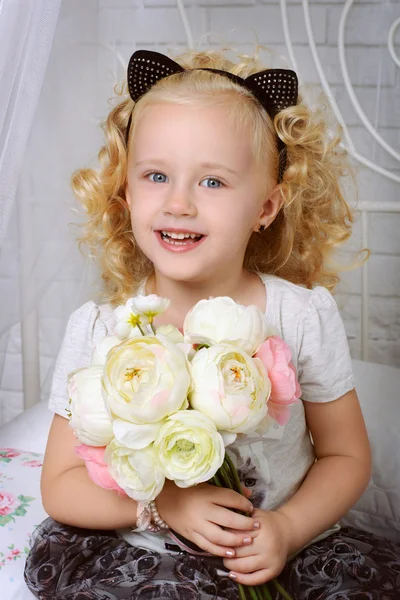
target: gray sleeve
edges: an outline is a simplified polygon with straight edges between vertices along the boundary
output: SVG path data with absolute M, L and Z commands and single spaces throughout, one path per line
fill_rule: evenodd
M 69 319 L 66 330 L 56 362 L 52 380 L 49 401 L 49 409 L 62 416 L 67 417 L 67 412 L 69 400 L 67 390 L 67 375 L 72 371 L 78 368 L 88 366 L 90 362 L 92 351 L 96 343 L 103 337 L 107 336 L 107 330 L 105 325 L 99 317 L 99 307 L 93 302 L 88 302 L 75 311 Z
M 302 392 L 302 400 L 314 402 L 324 402 L 333 401 L 354 388 L 351 357 L 344 327 L 336 302 L 328 290 L 319 286 L 313 290 L 307 306 L 304 311 L 300 343 L 298 363 L 298 377 Z

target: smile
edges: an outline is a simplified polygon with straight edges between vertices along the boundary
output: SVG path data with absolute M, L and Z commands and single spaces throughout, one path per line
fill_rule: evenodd
M 191 240 L 199 241 L 203 237 L 202 234 L 192 233 L 182 233 L 184 232 L 176 233 L 178 232 L 161 231 L 161 235 L 164 241 L 166 241 L 170 243 L 174 243 L 178 245 L 183 243 L 187 243 L 187 242 L 191 243 L 190 239 Z
M 192 250 L 198 247 L 200 243 L 207 237 L 202 234 L 194 232 L 176 231 L 161 230 L 155 232 L 162 246 L 170 251 L 179 252 Z

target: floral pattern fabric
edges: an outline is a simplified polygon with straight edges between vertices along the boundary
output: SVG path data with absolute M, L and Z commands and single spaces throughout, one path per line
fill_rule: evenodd
M 41 454 L 9 448 L 0 448 L 0 591 L 1 598 L 8 600 L 21 599 L 31 597 L 24 581 L 23 574 L 25 561 L 30 549 L 30 540 L 32 532 L 43 519 L 47 516 L 42 506 L 40 492 L 40 477 L 43 458 Z

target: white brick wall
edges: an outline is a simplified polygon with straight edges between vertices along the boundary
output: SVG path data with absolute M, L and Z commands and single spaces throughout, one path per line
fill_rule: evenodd
M 34 228 L 39 240 L 48 240 L 42 250 L 44 291 L 39 311 L 42 396 L 46 397 L 56 354 L 60 344 L 67 316 L 79 302 L 75 295 L 75 281 L 82 277 L 83 264 L 74 252 L 60 258 L 57 240 L 67 229 L 67 222 L 72 219 L 65 208 L 73 201 L 68 182 L 70 174 L 75 168 L 89 163 L 95 156 L 102 136 L 96 125 L 107 113 L 114 82 L 124 76 L 114 50 L 126 61 L 136 46 L 163 51 L 185 48 L 186 38 L 175 0 L 64 0 L 51 57 L 28 151 L 25 174 L 31 182 Z M 359 0 L 350 10 L 345 37 L 349 73 L 363 110 L 385 140 L 395 148 L 400 149 L 400 71 L 390 59 L 386 46 L 387 35 L 391 24 L 400 15 L 398 0 Z M 400 366 L 400 214 L 371 214 L 369 233 L 372 256 L 368 266 L 371 292 L 370 307 L 369 356 L 371 360 Z M 281 54 L 286 54 L 279 0 L 184 0 L 195 41 L 210 33 L 212 42 L 231 45 L 243 51 L 251 50 L 255 39 Z M 337 51 L 338 24 L 345 0 L 310 0 L 310 12 L 320 59 L 358 151 L 387 169 L 396 169 L 400 174 L 400 165 L 377 144 L 361 124 L 344 87 Z M 8 420 L 22 410 L 22 380 L 20 331 L 17 323 L 9 334 L 7 355 L 0 386 L 0 423 Z M 359 270 L 345 276 L 338 299 L 343 314 L 353 356 L 360 357 L 360 332 L 361 274 Z M 303 81 L 314 86 L 320 83 L 309 49 L 300 0 L 288 0 L 289 23 L 296 56 Z M 368 201 L 399 200 L 400 185 L 359 167 L 359 199 Z M 9 244 L 4 248 L 0 274 L 0 297 L 10 292 L 10 278 L 18 268 L 18 249 Z M 357 222 L 352 241 L 354 248 L 361 243 L 360 226 Z M 45 275 L 52 268 L 56 273 L 51 282 L 46 282 Z M 44 227 L 43 210 L 51 223 Z M 399 32 L 397 50 L 400 55 Z

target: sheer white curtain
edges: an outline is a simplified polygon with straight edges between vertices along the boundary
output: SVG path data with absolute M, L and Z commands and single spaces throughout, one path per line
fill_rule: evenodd
M 15 203 L 18 181 L 24 159 L 27 143 L 44 78 L 60 7 L 61 0 L 0 0 L 0 304 L 0 374 L 3 373 L 10 328 L 22 318 L 28 317 L 27 304 L 20 302 L 22 296 L 19 292 L 20 283 L 27 277 L 30 266 L 25 260 L 24 271 L 20 276 L 16 270 L 18 258 L 22 251 L 16 243 L 15 214 Z M 25 231 L 29 231 L 32 225 L 28 220 L 30 215 L 24 215 L 25 206 L 21 205 L 20 219 Z M 31 385 L 39 392 L 38 383 L 34 377 L 30 377 Z
M 35 25 L 38 46 L 43 47 L 47 39 L 46 72 L 44 63 L 35 99 L 30 100 L 30 106 L 37 102 L 35 114 L 24 139 L 26 149 L 15 177 L 13 192 L 14 201 L 9 206 L 0 255 L 0 425 L 10 420 L 40 400 L 47 401 L 55 362 L 70 314 L 83 303 L 94 296 L 93 287 L 98 280 L 89 263 L 84 261 L 76 243 L 77 229 L 70 225 L 80 220 L 75 212 L 76 206 L 70 185 L 70 177 L 75 169 L 94 163 L 103 138 L 99 124 L 110 110 L 109 99 L 116 81 L 122 80 L 125 70 L 115 51 L 100 43 L 98 30 L 99 8 L 97 0 L 19 0 L 24 10 L 13 22 L 21 22 L 15 30 L 16 36 L 27 18 L 26 31 Z M 26 50 L 34 64 L 27 71 L 32 74 L 38 72 L 38 59 L 33 47 Z M 42 28 L 37 27 L 39 4 L 43 9 Z M 9 110 L 16 111 L 15 99 L 11 97 Z M 8 70 L 16 76 L 18 63 Z
M 44 77 L 59 11 L 61 0 L 0 0 L 0 141 L 0 248 L 8 224 L 15 196 L 16 188 L 28 138 Z

